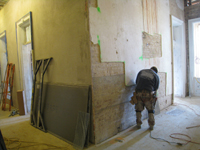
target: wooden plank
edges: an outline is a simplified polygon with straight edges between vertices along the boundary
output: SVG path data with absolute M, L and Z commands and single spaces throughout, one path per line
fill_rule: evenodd
M 19 110 L 19 115 L 25 115 L 26 113 L 24 99 L 24 91 L 22 90 L 18 90 L 17 93 L 18 104 Z

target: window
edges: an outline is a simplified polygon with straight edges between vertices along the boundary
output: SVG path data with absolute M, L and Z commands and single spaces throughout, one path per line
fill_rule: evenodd
M 200 78 L 200 41 L 199 43 L 200 39 L 200 23 L 195 23 L 194 26 L 194 77 L 199 78 Z
M 27 43 L 31 42 L 31 29 L 29 24 L 26 28 L 25 26 L 25 35 L 26 33 L 25 37 L 26 35 L 25 41 L 26 39 L 25 43 Z

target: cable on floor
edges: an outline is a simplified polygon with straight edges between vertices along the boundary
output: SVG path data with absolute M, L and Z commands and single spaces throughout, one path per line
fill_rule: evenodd
M 184 141 L 186 141 L 185 143 L 177 142 L 171 142 L 167 140 L 161 138 L 157 138 L 153 137 L 151 131 L 150 132 L 150 136 L 151 138 L 159 141 L 166 142 L 170 144 L 174 144 L 182 146 L 187 144 L 190 143 L 196 144 L 200 145 L 200 143 L 192 141 L 190 136 L 185 134 L 179 133 L 173 133 L 169 135 L 170 137 L 176 139 Z M 176 105 L 182 105 L 187 107 L 193 111 L 196 115 L 200 117 L 200 115 L 196 113 L 196 111 L 192 108 L 184 104 L 176 103 L 173 104 Z M 174 135 L 179 135 L 187 137 L 189 139 L 179 138 Z M 200 127 L 200 125 L 195 126 L 187 127 L 186 128 L 186 129 L 198 127 Z
M 178 103 L 174 103 L 173 105 L 177 106 L 178 105 L 182 105 L 187 107 L 193 111 L 199 118 L 200 116 L 200 114 L 196 113 L 196 111 L 192 108 L 187 105 Z M 186 129 L 188 129 L 198 127 L 200 127 L 200 125 L 196 125 L 198 126 L 194 126 L 186 127 Z
M 157 138 L 153 137 L 151 132 L 153 131 L 150 131 L 150 137 L 156 140 L 169 143 L 170 144 L 174 144 L 182 146 L 187 144 L 190 143 L 196 144 L 200 145 L 200 143 L 192 141 L 190 136 L 185 134 L 177 133 L 173 133 L 169 135 L 170 137 L 176 139 L 184 141 L 187 141 L 185 143 L 179 142 L 171 142 L 162 138 Z M 175 137 L 175 135 L 179 135 L 187 137 L 188 139 L 181 138 Z
M 153 139 L 158 140 L 156 141 L 166 142 L 170 144 L 173 144 L 182 146 L 183 144 L 184 143 L 171 142 L 162 138 L 157 138 L 152 136 L 152 131 L 150 131 L 150 137 Z
M 47 148 L 43 150 L 55 149 L 56 150 L 60 149 L 63 150 L 68 150 L 71 148 L 67 147 L 61 147 L 50 144 L 35 142 L 23 141 L 16 138 L 8 138 L 4 137 L 4 141 L 8 150 L 13 150 L 11 149 L 18 150 L 22 148 L 25 148 L 39 146 L 44 145 L 42 146 L 47 146 Z M 23 146 L 21 145 L 24 144 L 30 144 L 32 145 Z
M 174 133 L 170 134 L 171 139 L 172 138 L 182 140 L 187 142 L 183 144 L 185 145 L 189 143 L 199 144 L 200 146 L 200 143 L 192 141 L 190 136 L 189 136 L 185 134 L 177 133 Z M 181 135 L 189 138 L 191 140 L 187 140 L 182 138 L 178 138 L 172 135 Z

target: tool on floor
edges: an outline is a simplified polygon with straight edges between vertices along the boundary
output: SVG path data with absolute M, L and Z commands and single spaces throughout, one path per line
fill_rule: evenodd
M 10 63 L 7 64 L 6 75 L 6 79 L 4 83 L 3 82 L 4 86 L 2 97 L 3 97 L 2 104 L 2 110 L 4 110 L 5 112 L 6 108 L 6 104 L 9 104 L 9 111 L 11 111 L 12 95 L 12 91 L 14 78 L 15 66 L 14 64 Z M 10 99 L 6 98 L 9 96 L 10 96 Z
M 17 109 L 13 110 L 12 110 L 9 116 L 10 117 L 11 116 L 15 116 L 13 115 L 19 114 L 19 110 Z
M 43 86 L 44 75 L 50 63 L 53 58 L 51 56 L 51 58 L 36 60 L 36 70 L 34 78 L 33 88 L 32 97 L 32 105 L 31 109 L 32 107 L 31 114 L 31 124 L 36 127 L 44 131 L 45 133 L 46 131 L 46 129 L 45 128 L 43 119 L 41 109 L 42 102 Z M 37 110 L 36 109 L 34 103 L 35 105 L 35 95 L 36 77 L 38 72 L 41 66 L 42 66 L 41 77 L 40 75 L 39 91 L 39 95 L 37 103 Z M 37 114 L 35 117 L 36 111 L 37 113 Z

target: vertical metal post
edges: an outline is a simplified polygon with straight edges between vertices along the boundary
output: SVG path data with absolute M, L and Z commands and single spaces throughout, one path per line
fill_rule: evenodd
M 36 121 L 37 121 L 35 117 L 35 114 L 34 101 L 35 87 L 37 74 L 39 70 L 42 63 L 42 60 L 37 60 L 36 63 L 36 70 L 34 76 L 33 85 L 32 90 L 32 94 L 31 107 L 31 111 L 30 120 L 32 125 L 35 126 L 36 125 Z
M 43 69 L 42 67 L 43 70 L 41 74 L 40 81 L 40 89 L 39 93 L 38 106 L 38 113 L 37 124 L 37 128 L 38 128 L 44 131 L 45 133 L 46 131 L 43 120 L 41 113 L 41 105 L 42 101 L 43 85 L 44 75 L 46 71 L 49 64 L 53 58 L 51 57 L 52 58 L 44 59 L 42 61 L 42 65 Z

